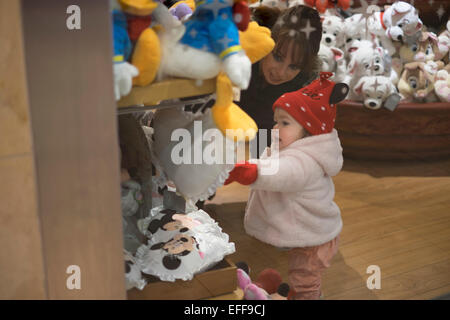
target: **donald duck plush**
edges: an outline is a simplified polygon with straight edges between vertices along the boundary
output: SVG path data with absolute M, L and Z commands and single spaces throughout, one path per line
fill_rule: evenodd
M 219 73 L 223 69 L 234 85 L 242 89 L 247 89 L 251 73 L 251 63 L 241 47 L 237 25 L 233 19 L 233 0 L 203 0 L 196 3 L 196 8 L 193 14 L 180 30 L 173 30 L 169 35 L 161 40 L 166 42 L 163 46 L 169 50 L 164 50 L 161 72 L 166 75 L 202 80 L 216 77 Z

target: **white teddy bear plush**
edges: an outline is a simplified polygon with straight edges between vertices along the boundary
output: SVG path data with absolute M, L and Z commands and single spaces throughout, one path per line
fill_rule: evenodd
M 343 51 L 337 48 L 327 46 L 321 43 L 320 48 L 318 55 L 322 62 L 322 67 L 321 71 L 331 72 L 335 74 L 329 79 L 337 83 L 343 82 L 347 71 Z
M 372 110 L 376 110 L 381 108 L 383 106 L 391 111 L 395 110 L 401 98 L 397 91 L 396 87 L 392 83 L 388 77 L 382 76 L 365 76 L 361 78 L 353 89 L 353 93 L 360 98 L 357 100 L 363 101 L 364 106 Z
M 321 43 L 329 47 L 343 48 L 344 42 L 344 21 L 341 17 L 335 16 L 323 16 L 322 25 L 323 35 L 322 33 Z
M 406 36 L 415 34 L 417 31 L 421 30 L 423 25 L 418 15 L 418 11 L 410 4 L 402 1 L 396 1 L 393 5 L 386 8 L 384 12 L 374 12 L 368 19 L 367 23 L 369 31 L 373 34 L 378 36 L 383 47 L 388 50 L 389 55 L 394 55 L 396 51 L 395 47 L 391 41 L 403 41 Z

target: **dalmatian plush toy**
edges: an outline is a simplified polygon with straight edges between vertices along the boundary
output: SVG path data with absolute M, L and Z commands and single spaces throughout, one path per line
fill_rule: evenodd
M 322 21 L 322 27 L 323 35 L 322 33 L 321 43 L 329 47 L 335 47 L 341 49 L 344 44 L 344 21 L 341 17 L 335 16 L 323 16 Z
M 422 29 L 423 24 L 418 15 L 418 11 L 411 4 L 401 1 L 397 1 L 391 6 L 387 7 L 384 12 L 374 12 L 368 19 L 367 23 L 369 32 L 379 37 L 380 40 L 383 47 L 388 50 L 389 55 L 393 56 L 396 51 L 395 47 L 391 41 L 401 41 L 406 37 L 414 34 Z
M 397 90 L 388 77 L 382 76 L 365 76 L 361 78 L 353 89 L 353 92 L 359 97 L 363 99 L 364 106 L 371 110 L 375 110 L 379 109 L 383 106 L 389 110 L 394 111 L 402 97 L 397 93 Z

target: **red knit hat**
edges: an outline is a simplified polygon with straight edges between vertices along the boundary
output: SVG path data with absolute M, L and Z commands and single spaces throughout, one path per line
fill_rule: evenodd
M 310 134 L 315 135 L 326 133 L 330 133 L 334 127 L 336 115 L 336 104 L 330 104 L 330 97 L 335 86 L 334 82 L 327 79 L 333 75 L 331 72 L 321 72 L 320 77 L 307 86 L 297 91 L 283 94 L 273 105 L 273 110 L 280 108 L 287 112 L 307 130 Z M 348 92 L 342 92 L 345 96 Z

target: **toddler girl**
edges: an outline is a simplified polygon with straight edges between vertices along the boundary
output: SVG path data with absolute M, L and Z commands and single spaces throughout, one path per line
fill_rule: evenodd
M 273 105 L 275 124 L 274 129 L 278 129 L 279 140 L 275 135 L 271 147 L 266 149 L 260 159 L 254 159 L 236 165 L 225 184 L 235 181 L 245 185 L 250 185 L 251 190 L 245 214 L 244 225 L 247 233 L 263 242 L 282 248 L 289 248 L 289 285 L 294 292 L 292 299 L 318 299 L 321 294 L 321 274 L 325 268 L 329 267 L 332 257 L 336 254 L 338 246 L 338 237 L 343 227 L 339 208 L 333 200 L 335 193 L 332 177 L 338 174 L 342 167 L 343 161 L 341 144 L 334 126 L 336 114 L 336 103 L 344 99 L 348 92 L 348 86 L 342 83 L 336 84 L 328 79 L 333 73 L 323 73 L 309 85 L 297 91 L 283 94 Z M 278 168 L 276 174 L 272 171 L 273 167 Z M 273 148 L 278 143 L 279 151 Z

